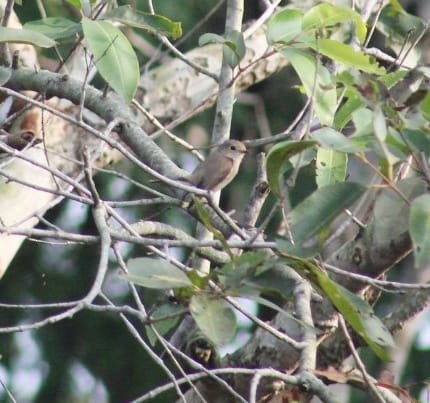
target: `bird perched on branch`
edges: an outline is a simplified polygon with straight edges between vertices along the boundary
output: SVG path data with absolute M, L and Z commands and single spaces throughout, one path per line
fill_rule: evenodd
M 213 192 L 217 192 L 229 184 L 233 180 L 237 173 L 240 165 L 247 151 L 246 146 L 241 142 L 237 140 L 227 140 L 212 150 L 203 162 L 201 162 L 191 174 L 184 178 L 195 186 Z

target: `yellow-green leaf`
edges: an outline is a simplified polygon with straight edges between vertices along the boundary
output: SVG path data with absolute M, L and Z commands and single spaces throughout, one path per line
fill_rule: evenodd
M 324 38 L 322 38 L 317 41 L 313 40 L 307 42 L 308 45 L 318 52 L 334 60 L 344 64 L 347 66 L 353 67 L 367 73 L 376 74 L 380 75 L 385 74 L 385 69 L 377 64 L 371 57 L 341 42 L 335 40 Z
M 312 132 L 311 137 L 317 141 L 323 147 L 327 149 L 331 149 L 345 153 L 353 153 L 366 151 L 367 149 L 365 146 L 354 139 L 349 138 L 345 136 L 341 133 L 329 127 L 325 127 Z
M 4 27 L 0 27 L 0 42 L 25 43 L 40 47 L 49 48 L 55 46 L 55 41 L 43 34 L 29 29 L 19 29 Z
M 414 199 L 410 208 L 409 219 L 409 230 L 414 248 L 414 252 L 415 268 L 426 268 L 430 267 L 430 194 L 425 194 Z
M 427 93 L 427 94 L 420 104 L 421 111 L 423 115 L 424 118 L 428 121 L 430 121 L 430 93 Z
M 352 21 L 355 26 L 355 34 L 360 43 L 363 43 L 366 37 L 367 28 L 365 24 L 358 13 L 348 7 L 337 6 L 329 3 L 321 3 L 310 9 L 303 17 L 303 30 L 318 29 L 334 26 L 335 25 L 347 21 Z
M 138 60 L 134 51 L 129 41 L 121 31 L 110 23 L 105 21 L 94 21 L 84 17 L 82 20 L 82 24 L 84 35 L 87 45 L 93 54 L 95 63 L 101 75 L 112 88 L 127 102 L 131 101 L 136 91 L 140 76 Z
M 321 187 L 344 181 L 346 177 L 348 156 L 346 153 L 330 149 L 319 147 L 317 151 L 316 168 L 316 180 L 318 187 Z
M 299 243 L 309 239 L 325 230 L 328 225 L 346 208 L 354 202 L 366 191 L 366 187 L 358 183 L 348 182 L 341 182 L 335 184 L 322 187 L 313 193 L 296 206 L 293 210 L 289 212 L 286 218 L 290 225 L 290 229 L 295 243 Z
M 287 43 L 298 37 L 302 31 L 302 27 L 303 11 L 287 8 L 282 10 L 281 10 L 273 15 L 268 22 L 268 24 L 266 36 L 269 44 L 282 43 Z
M 294 155 L 306 149 L 315 145 L 316 141 L 286 141 L 279 143 L 272 147 L 266 157 L 266 169 L 270 188 L 276 196 L 280 196 L 281 194 L 279 183 L 280 178 L 284 171 L 283 169 L 286 162 Z
M 182 270 L 165 260 L 142 257 L 144 258 L 140 258 L 130 259 L 127 263 L 128 273 L 120 275 L 124 278 L 136 284 L 147 288 L 162 289 L 167 289 L 192 286 L 192 283 L 187 276 Z
M 280 51 L 289 61 L 295 70 L 303 84 L 306 94 L 310 97 L 314 96 L 314 110 L 321 124 L 329 126 L 332 124 L 337 106 L 337 97 L 335 85 L 333 78 L 329 71 L 319 62 L 317 58 L 309 52 L 302 49 L 289 48 L 285 48 Z
M 368 303 L 342 286 L 330 279 L 328 275 L 315 265 L 307 261 L 296 259 L 296 263 L 292 264 L 294 268 L 318 286 L 325 294 L 336 308 L 344 317 L 349 324 L 364 340 L 375 353 L 383 360 L 389 360 L 389 355 L 385 348 L 391 348 L 395 346 L 392 336 L 386 327 L 376 315 Z
M 216 345 L 221 345 L 230 341 L 234 336 L 236 332 L 236 319 L 233 310 L 221 299 L 211 296 L 203 294 L 196 294 L 192 296 L 189 306 L 190 312 L 199 328 L 209 340 L 210 340 Z
M 161 15 L 142 12 L 134 9 L 128 5 L 114 8 L 104 15 L 102 18 L 117 21 L 129 26 L 155 33 L 168 36 L 174 39 L 179 38 L 182 34 L 182 30 L 181 23 L 173 21 L 168 18 Z
M 81 31 L 81 26 L 79 23 L 75 22 L 63 17 L 51 17 L 42 19 L 28 22 L 23 27 L 36 31 L 54 40 L 56 40 L 69 37 L 73 37 L 77 33 Z

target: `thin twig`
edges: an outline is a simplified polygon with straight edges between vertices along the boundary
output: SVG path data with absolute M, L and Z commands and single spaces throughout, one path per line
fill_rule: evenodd
M 246 240 L 248 237 L 245 231 L 240 228 L 231 218 L 231 217 L 220 208 L 217 203 L 213 198 L 211 194 L 208 198 L 208 202 L 209 204 L 214 210 L 219 217 L 238 235 L 243 239 Z
M 325 262 L 324 263 L 320 262 L 323 266 L 327 270 L 337 274 L 345 276 L 377 288 L 385 292 L 402 292 L 402 290 L 419 290 L 430 289 L 430 283 L 423 284 L 415 283 L 402 283 L 375 279 L 370 277 L 344 270 Z
M 0 377 L 0 384 L 4 390 L 8 397 L 12 403 L 17 403 L 17 401 L 14 397 L 12 393 Z
M 243 223 L 244 227 L 254 227 L 266 199 L 269 193 L 269 189 L 267 181 L 267 176 L 265 166 L 265 153 L 259 153 L 256 158 L 257 170 L 255 183 L 251 192 L 250 197 L 245 209 Z
M 181 52 L 164 36 L 160 34 L 157 34 L 158 39 L 179 59 L 200 73 L 205 75 L 211 78 L 218 83 L 218 75 L 199 65 L 193 62 L 189 59 Z M 151 13 L 156 14 L 152 3 L 152 0 L 148 0 L 149 9 Z
M 189 357 L 179 349 L 171 343 L 165 339 L 165 343 L 171 348 L 173 352 L 179 356 L 190 365 L 193 369 L 207 373 L 208 377 L 209 377 L 220 384 L 222 386 L 238 400 L 244 403 L 248 402 L 232 388 L 225 380 L 213 373 L 213 370 L 206 369 L 203 365 Z
M 366 39 L 363 46 L 366 49 L 371 39 L 376 28 L 377 23 L 380 17 L 382 11 L 385 5 L 383 0 L 378 0 L 380 4 L 379 3 L 378 8 L 376 14 L 376 15 L 372 23 L 371 29 L 370 29 Z M 362 13 L 363 20 L 365 21 L 369 18 L 371 13 L 367 12 L 363 15 Z
M 134 230 L 132 225 L 122 221 L 127 227 L 127 232 L 110 229 L 110 232 L 113 240 L 117 241 L 133 243 L 145 246 L 156 246 L 161 247 L 165 246 L 174 247 L 203 248 L 222 248 L 224 244 L 217 240 L 198 240 L 188 235 L 182 239 L 165 239 L 142 237 Z M 79 243 L 95 243 L 99 241 L 99 237 L 95 235 L 85 235 L 71 232 L 31 228 L 18 228 L 14 226 L 10 226 L 0 225 L 0 233 L 11 235 L 17 235 L 41 239 L 46 238 L 55 238 L 67 241 Z M 250 247 L 248 241 L 243 241 L 234 240 L 227 241 L 227 245 L 231 248 L 245 249 Z M 253 243 L 253 247 L 260 249 L 273 249 L 277 247 L 275 242 L 258 241 Z M 218 256 L 217 261 L 225 262 L 224 255 L 217 255 L 218 251 L 214 254 L 202 252 L 205 256 L 214 258 Z M 132 231 L 132 235 L 127 234 L 128 231 Z M 158 234 L 155 230 L 154 234 Z
M 420 34 L 417 37 L 408 49 L 402 56 L 400 59 L 398 64 L 401 66 L 402 66 L 410 52 L 413 50 L 418 43 L 423 37 L 427 31 L 429 27 L 428 23 L 426 23 L 424 28 Z
M 150 325 L 151 330 L 152 330 L 160 343 L 163 347 L 165 351 L 173 362 L 179 371 L 181 376 L 185 378 L 190 386 L 194 391 L 199 398 L 204 403 L 209 403 L 202 395 L 198 388 L 194 384 L 189 377 L 179 362 L 174 355 L 171 348 L 168 344 L 153 325 Z
M 251 314 L 240 306 L 233 298 L 226 296 L 225 295 L 224 300 L 226 301 L 246 317 L 252 321 L 258 326 L 265 330 L 277 338 L 287 343 L 296 349 L 300 350 L 306 347 L 303 342 L 298 342 L 286 334 L 282 332 L 265 322 L 260 319 L 254 315 Z
M 190 144 L 186 141 L 179 137 L 173 134 L 167 127 L 163 126 L 159 120 L 154 116 L 147 111 L 144 107 L 135 100 L 131 101 L 135 107 L 145 115 L 145 116 L 155 127 L 159 129 L 157 135 L 153 135 L 150 137 L 154 139 L 164 133 L 173 141 L 178 144 L 179 144 L 196 156 L 200 161 L 204 160 L 203 156 Z
M 144 163 L 133 154 L 123 145 L 118 141 L 111 137 L 105 135 L 91 126 L 83 122 L 78 121 L 69 115 L 33 99 L 27 97 L 17 92 L 4 87 L 0 87 L 0 92 L 22 99 L 38 107 L 46 110 L 61 118 L 82 128 L 98 138 L 106 142 L 111 148 L 116 149 L 128 159 L 140 168 L 157 179 L 169 185 L 190 193 L 203 196 L 207 195 L 207 191 L 188 185 L 181 181 L 172 179 L 166 176 L 161 174 Z
M 175 376 L 163 361 L 150 347 L 143 339 L 135 327 L 124 314 L 119 314 L 126 327 L 130 333 L 137 341 L 143 348 L 144 350 L 161 369 L 165 372 L 175 388 L 179 396 L 184 403 L 186 403 L 186 400 L 180 388 Z M 112 305 L 114 304 L 103 294 L 100 295 L 105 299 L 105 301 Z
M 317 343 L 317 338 L 312 317 L 311 304 L 311 294 L 312 288 L 309 282 L 305 280 L 301 280 L 296 286 L 294 290 L 294 298 L 295 310 L 298 319 L 309 326 L 301 326 L 301 341 L 304 345 L 304 347 L 300 353 L 300 361 L 299 370 L 303 372 L 306 371 L 313 371 L 316 367 Z
M 260 17 L 254 22 L 252 24 L 244 33 L 244 37 L 247 38 L 251 37 L 261 26 L 263 26 L 266 21 L 271 17 L 282 0 L 274 0 L 266 9 Z
M 81 194 L 89 196 L 89 191 L 82 185 L 78 181 L 74 180 L 60 170 L 50 166 L 42 163 L 35 159 L 28 156 L 28 154 L 24 153 L 9 146 L 4 143 L 0 143 L 0 150 L 8 154 L 12 157 L 20 159 L 49 172 L 52 176 L 52 177 L 60 179 L 68 184 L 73 188 L 74 188 Z M 61 192 L 61 190 L 57 183 L 57 190 Z
M 291 124 L 283 131 L 270 137 L 259 139 L 245 141 L 246 146 L 252 148 L 266 145 L 279 142 L 291 138 L 298 138 L 302 137 L 303 129 L 303 125 L 299 125 L 299 123 L 305 121 L 309 108 L 311 102 L 311 98 L 308 98 L 305 104 L 295 118 Z M 320 127 L 321 125 L 317 124 L 311 126 L 310 131 L 311 131 Z M 297 126 L 298 126 L 294 131 L 293 129 Z
M 358 354 L 351 336 L 348 330 L 344 319 L 342 315 L 338 314 L 339 323 L 348 345 L 355 362 L 362 375 L 365 382 L 368 386 L 370 390 L 372 395 L 378 402 L 382 403 L 386 403 L 385 399 L 381 395 L 374 383 L 370 378 L 362 361 Z
M 30 188 L 54 195 L 60 196 L 85 204 L 91 204 L 90 199 L 71 193 L 61 190 L 50 188 L 44 186 L 38 185 L 33 182 L 29 182 L 11 174 L 5 170 L 0 169 L 0 175 L 8 179 L 8 181 L 17 183 Z

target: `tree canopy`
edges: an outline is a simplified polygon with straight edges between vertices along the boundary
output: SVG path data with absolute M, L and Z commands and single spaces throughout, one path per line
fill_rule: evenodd
M 0 238 L 0 401 L 126 401 L 245 402 L 310 401 L 314 396 L 324 402 L 363 401 L 393 402 L 412 401 L 424 395 L 429 372 L 428 339 L 415 341 L 416 329 L 429 304 L 430 240 L 430 109 L 427 20 L 421 2 L 379 1 L 172 1 L 26 1 L 0 0 Z

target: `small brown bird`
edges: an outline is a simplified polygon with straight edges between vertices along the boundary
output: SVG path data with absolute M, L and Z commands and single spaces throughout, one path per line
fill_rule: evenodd
M 247 151 L 246 146 L 241 142 L 237 140 L 227 140 L 212 150 L 204 161 L 200 163 L 192 173 L 188 176 L 184 178 L 195 186 L 209 191 L 216 192 L 220 190 L 229 184 L 237 174 L 240 165 Z

